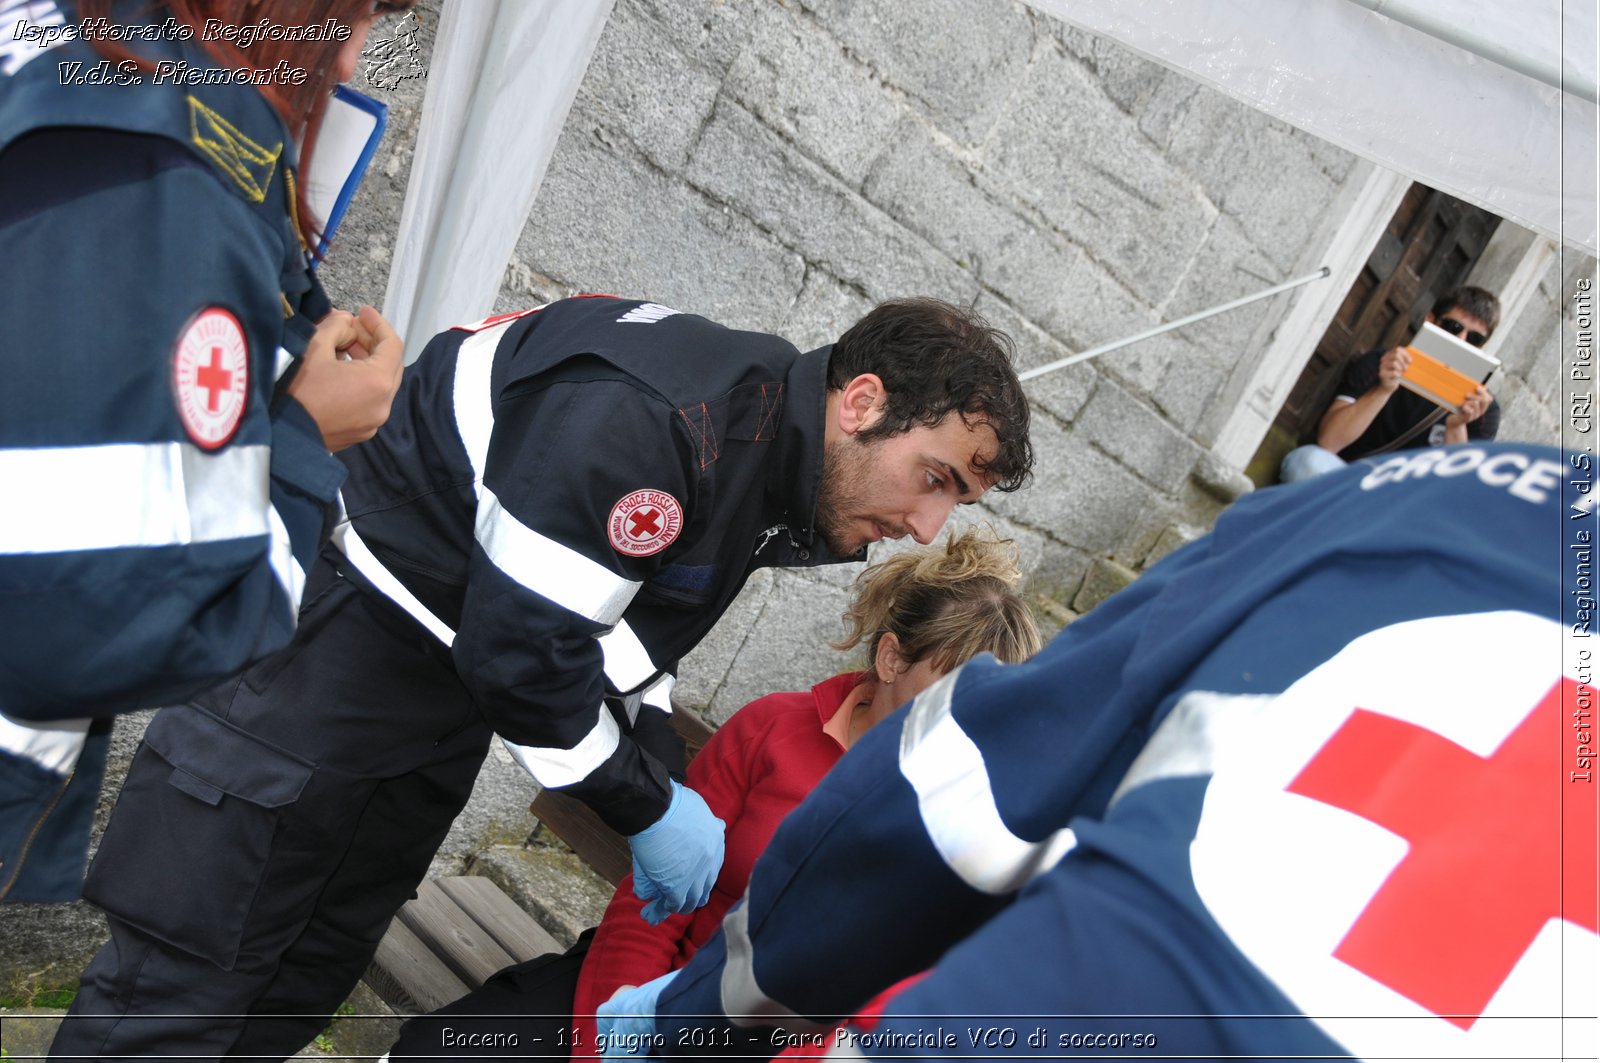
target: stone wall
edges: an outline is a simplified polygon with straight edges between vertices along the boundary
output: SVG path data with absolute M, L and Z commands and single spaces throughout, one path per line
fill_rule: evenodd
M 1304 249 L 1320 215 L 1302 204 L 1331 201 L 1353 166 L 1351 157 L 1016 4 L 963 0 L 919 4 L 823 2 L 686 3 L 621 0 L 610 18 L 516 253 L 498 309 L 587 289 L 637 294 L 745 327 L 777 330 L 803 347 L 828 342 L 879 299 L 915 293 L 972 304 L 1016 339 L 1021 365 L 1031 367 L 1283 280 L 1309 261 Z M 1190 478 L 1206 447 L 1195 435 L 1209 402 L 1274 307 L 1268 302 L 1034 382 L 1038 476 L 1032 488 L 985 504 L 986 516 L 1021 545 L 1036 593 L 1070 606 L 1096 561 L 1137 566 L 1173 523 L 1207 524 L 1220 505 Z M 757 581 L 717 635 L 686 663 L 680 695 L 720 718 L 756 693 L 814 679 L 841 665 L 827 649 L 847 592 L 837 577 L 778 573 Z
M 1036 366 L 1317 269 L 1367 163 L 1112 44 L 1005 0 L 617 0 L 495 304 L 503 311 L 585 290 L 637 295 L 743 327 L 779 332 L 804 348 L 830 341 L 879 299 L 922 293 L 973 305 L 1015 338 L 1022 367 Z M 1037 481 L 1016 495 L 988 499 L 977 514 L 1018 540 L 1042 614 L 1056 623 L 1120 586 L 1141 566 L 1207 526 L 1243 485 L 1207 452 L 1247 373 L 1274 336 L 1293 295 L 1281 295 L 1033 381 Z M 811 681 L 844 665 L 824 644 L 838 633 L 849 573 L 763 574 L 686 665 L 678 695 L 720 719 L 757 693 Z M 381 294 L 420 95 L 397 98 L 388 148 L 363 196 L 372 215 L 355 218 L 327 272 L 333 288 L 370 301 Z M 1554 441 L 1543 354 L 1527 359 L 1505 345 L 1518 377 L 1507 419 L 1524 437 Z M 1527 321 L 1526 351 L 1548 347 L 1546 326 Z M 1553 326 L 1547 306 L 1529 315 Z
M 1573 251 L 1558 252 L 1546 268 L 1526 309 L 1509 326 L 1501 356 L 1506 364 L 1490 385 L 1503 406 L 1499 439 L 1559 444 L 1564 416 L 1562 354 L 1573 349 L 1576 340 L 1572 301 L 1578 277 L 1596 277 L 1596 259 Z

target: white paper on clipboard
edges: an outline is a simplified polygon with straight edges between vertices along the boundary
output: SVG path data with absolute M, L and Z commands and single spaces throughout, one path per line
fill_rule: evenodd
M 318 249 L 319 256 L 325 254 L 374 155 L 386 124 L 386 105 L 345 86 L 339 85 L 331 98 L 311 157 L 309 171 L 302 174 L 308 204 L 319 225 L 322 234 Z

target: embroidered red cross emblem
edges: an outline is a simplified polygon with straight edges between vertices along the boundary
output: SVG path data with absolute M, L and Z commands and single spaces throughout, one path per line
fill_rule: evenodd
M 221 346 L 213 346 L 210 350 L 210 363 L 196 369 L 196 384 L 207 391 L 207 405 L 209 411 L 216 412 L 219 408 L 220 395 L 232 387 L 233 372 L 222 365 L 224 354 Z
M 654 509 L 639 509 L 629 516 L 629 526 L 630 534 L 636 538 L 644 538 L 657 535 L 661 529 L 659 511 Z
M 1334 956 L 1465 1030 L 1471 1027 L 1550 917 L 1600 933 L 1596 901 L 1597 816 L 1592 791 L 1569 785 L 1562 767 L 1572 730 L 1564 725 L 1563 706 L 1595 692 L 1565 678 L 1546 694 L 1492 755 L 1484 759 L 1422 727 L 1358 708 L 1289 785 L 1289 791 L 1350 811 L 1403 837 L 1410 847 L 1335 950 Z

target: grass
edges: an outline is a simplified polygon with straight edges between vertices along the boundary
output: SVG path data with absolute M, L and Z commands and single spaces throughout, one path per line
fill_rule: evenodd
M 17 1009 L 44 1008 L 61 1009 L 68 1008 L 76 997 L 77 985 L 75 980 L 71 986 L 45 987 L 34 987 L 23 993 L 0 997 L 0 1008 Z
M 352 1004 L 346 1002 L 340 1005 L 327 1027 L 312 1041 L 316 1048 L 327 1053 L 334 1053 L 336 1049 L 332 1041 L 332 1035 L 341 1018 L 354 1014 L 355 1010 Z

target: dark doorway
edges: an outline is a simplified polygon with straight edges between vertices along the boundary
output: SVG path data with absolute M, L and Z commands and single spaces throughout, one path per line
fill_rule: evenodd
M 1463 283 L 1487 244 L 1501 218 L 1422 184 L 1413 183 L 1334 317 L 1245 472 L 1260 487 L 1276 482 L 1279 463 L 1287 452 L 1303 442 L 1314 442 L 1317 425 L 1334 395 L 1344 362 L 1366 351 L 1393 346 L 1413 336 L 1436 297 Z

